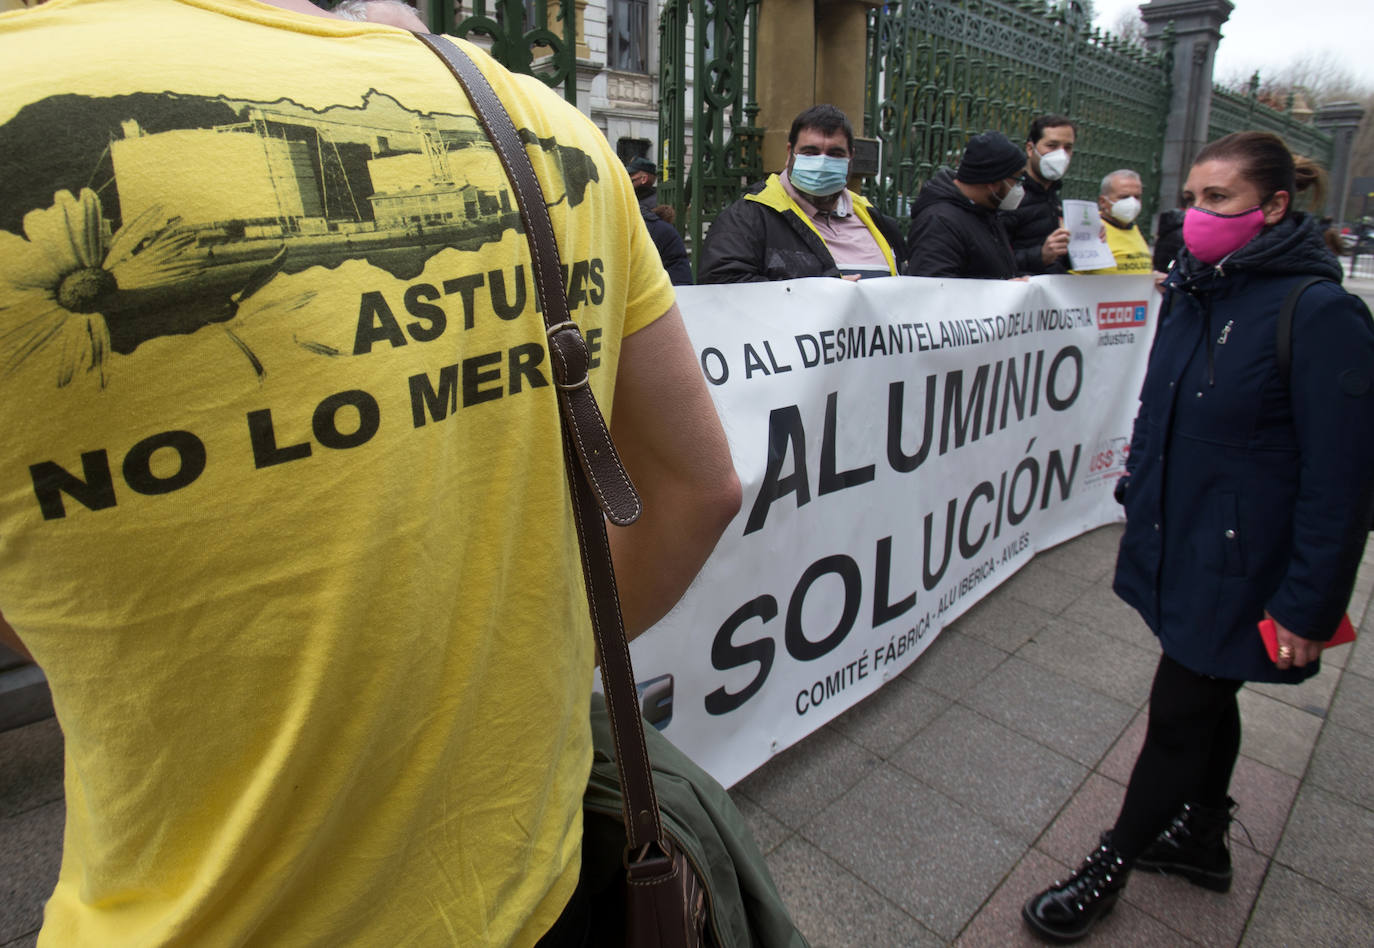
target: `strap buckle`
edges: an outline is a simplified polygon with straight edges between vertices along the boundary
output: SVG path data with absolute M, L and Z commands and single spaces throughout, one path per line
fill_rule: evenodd
M 590 359 L 590 354 L 584 337 L 575 321 L 567 320 L 548 326 L 546 332 L 553 357 L 551 361 L 555 387 L 561 390 L 570 391 L 587 387 L 590 381 L 588 372 Z

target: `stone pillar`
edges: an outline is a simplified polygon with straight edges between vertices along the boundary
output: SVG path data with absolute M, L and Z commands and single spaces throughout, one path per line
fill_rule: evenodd
M 756 123 L 766 128 L 763 146 L 764 172 L 781 170 L 786 162 L 787 135 L 794 116 L 815 102 L 816 52 L 816 21 L 814 0 L 762 0 L 758 17 L 757 70 L 756 93 L 760 109 Z
M 1230 0 L 1151 0 L 1139 7 L 1141 18 L 1146 22 L 1146 44 L 1152 52 L 1162 52 L 1163 38 L 1167 25 L 1172 22 L 1174 30 L 1172 92 L 1164 138 L 1161 166 L 1160 208 L 1175 208 L 1194 156 L 1207 141 L 1210 113 L 1213 69 L 1217 47 L 1221 37 L 1220 28 L 1235 7 Z
M 884 0 L 763 0 L 760 4 L 756 93 L 760 109 L 757 123 L 765 128 L 763 158 L 765 171 L 781 170 L 786 160 L 787 135 L 795 115 L 814 104 L 830 103 L 844 111 L 855 128 L 856 137 L 869 133 L 862 126 L 867 74 L 866 11 Z
M 835 105 L 848 115 L 857 137 L 871 133 L 863 127 L 864 103 L 867 79 L 867 33 L 866 16 L 869 8 L 882 5 L 882 0 L 816 0 L 816 57 L 815 102 Z
M 1328 169 L 1329 185 L 1326 212 L 1338 225 L 1346 219 L 1346 209 L 1350 191 L 1352 168 L 1351 155 L 1358 127 L 1364 115 L 1364 108 L 1355 102 L 1344 101 L 1330 103 L 1321 107 L 1315 115 L 1314 124 L 1333 136 L 1332 158 Z

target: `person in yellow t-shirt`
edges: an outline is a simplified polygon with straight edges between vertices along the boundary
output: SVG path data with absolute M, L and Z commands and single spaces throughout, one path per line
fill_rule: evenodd
M 559 417 L 518 209 L 496 155 L 447 68 L 408 31 L 243 0 L 56 0 L 0 19 L 0 418 L 7 462 L 0 470 L 0 639 L 29 653 L 46 674 L 65 739 L 66 825 L 60 875 L 46 907 L 39 945 L 394 945 L 529 946 L 577 941 L 582 798 L 591 760 L 588 702 L 594 653 L 561 451 Z M 727 444 L 622 165 L 595 125 L 533 78 L 514 76 L 466 45 L 513 117 L 551 208 L 573 313 L 593 353 L 590 381 L 644 502 L 644 517 L 611 537 L 628 631 L 651 626 L 683 592 L 740 504 Z
M 1098 201 L 1106 241 L 1115 261 L 1115 267 L 1071 272 L 1093 275 L 1121 274 L 1125 275 L 1148 274 L 1152 272 L 1151 251 L 1135 222 L 1141 210 L 1142 183 L 1139 174 L 1127 168 L 1112 172 L 1103 178 Z

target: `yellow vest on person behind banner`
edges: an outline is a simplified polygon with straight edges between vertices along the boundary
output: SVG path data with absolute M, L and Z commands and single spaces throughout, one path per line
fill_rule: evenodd
M 1148 274 L 1152 272 L 1152 258 L 1150 249 L 1136 224 L 1126 229 L 1116 226 L 1104 219 L 1103 224 L 1107 243 L 1116 263 L 1115 267 L 1090 270 L 1076 270 L 1070 272 L 1087 275 L 1129 275 Z

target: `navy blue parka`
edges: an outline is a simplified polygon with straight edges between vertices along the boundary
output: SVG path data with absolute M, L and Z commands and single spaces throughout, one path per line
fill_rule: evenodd
M 1302 295 L 1293 319 L 1290 385 L 1281 384 L 1276 359 L 1276 322 L 1289 289 L 1309 275 L 1340 281 L 1342 273 L 1312 218 L 1293 212 L 1213 268 L 1183 251 L 1165 286 L 1165 298 L 1136 417 L 1123 492 L 1127 520 L 1113 587 L 1147 621 L 1168 655 L 1196 673 L 1231 679 L 1294 683 L 1317 673 L 1318 664 L 1281 671 L 1269 660 L 1255 626 L 1267 611 L 1286 628 L 1307 639 L 1328 640 L 1346 609 L 1370 526 L 1374 489 L 1374 327 L 1365 304 L 1332 281 L 1315 284 Z

